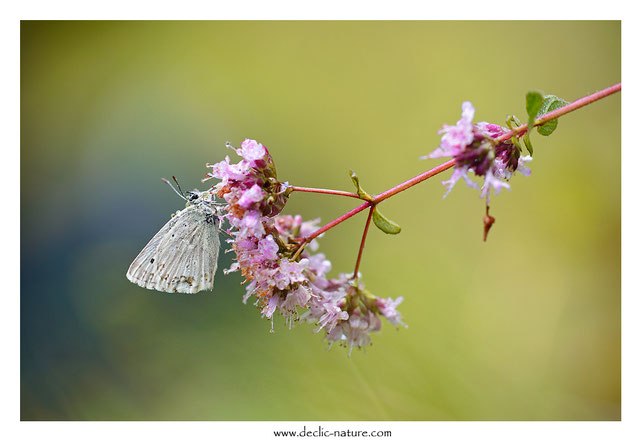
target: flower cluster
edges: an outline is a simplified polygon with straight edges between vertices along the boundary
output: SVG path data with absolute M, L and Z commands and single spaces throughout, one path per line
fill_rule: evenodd
M 403 298 L 391 299 L 378 298 L 367 291 L 363 285 L 344 273 L 334 280 L 326 277 L 332 266 L 323 253 L 316 253 L 319 246 L 314 239 L 301 252 L 302 241 L 318 229 L 318 220 L 304 222 L 301 216 L 280 215 L 288 196 L 288 184 L 278 182 L 273 160 L 265 147 L 254 140 L 245 139 L 240 149 L 233 149 L 243 160 L 233 165 L 228 158 L 212 166 L 204 181 L 213 178 L 220 180 L 211 191 L 226 201 L 224 218 L 231 224 L 229 241 L 237 259 L 226 272 L 240 271 L 247 283 L 244 302 L 253 297 L 262 315 L 272 321 L 277 310 L 291 327 L 295 321 L 305 320 L 316 324 L 315 332 L 324 331 L 328 343 L 338 342 L 350 348 L 363 347 L 370 343 L 370 334 L 381 329 L 381 316 L 395 325 L 403 323 L 397 307 Z
M 484 182 L 481 188 L 481 197 L 489 201 L 492 188 L 497 193 L 503 188 L 511 189 L 507 182 L 516 170 L 526 176 L 530 175 L 530 170 L 524 165 L 532 160 L 531 156 L 521 154 L 520 148 L 509 140 L 498 143 L 494 140 L 509 132 L 507 128 L 494 124 L 482 122 L 476 124 L 472 122 L 475 110 L 471 102 L 463 102 L 462 107 L 462 116 L 455 126 L 445 125 L 439 132 L 442 136 L 440 145 L 429 155 L 423 158 L 453 157 L 455 161 L 454 171 L 450 179 L 441 183 L 448 187 L 445 197 L 450 192 L 458 180 L 462 177 L 469 187 L 478 188 L 477 184 L 468 175 L 469 171 L 478 176 L 483 177 Z

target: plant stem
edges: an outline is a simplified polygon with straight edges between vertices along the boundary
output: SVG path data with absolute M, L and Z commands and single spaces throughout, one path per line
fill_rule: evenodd
M 397 194 L 417 184 L 454 166 L 456 160 L 452 159 L 438 166 L 412 178 L 384 192 L 373 197 L 373 200 L 375 204 L 380 202 Z
M 316 193 L 337 195 L 341 196 L 345 196 L 359 199 L 363 199 L 356 193 L 349 192 L 329 189 L 311 188 L 306 187 L 290 186 L 293 191 L 305 192 Z
M 567 105 L 546 114 L 539 118 L 534 122 L 534 126 L 538 126 L 562 116 L 587 105 L 620 91 L 621 89 L 621 83 L 619 83 L 579 99 Z M 500 143 L 509 139 L 515 135 L 521 135 L 526 132 L 528 128 L 528 124 L 524 124 L 505 134 L 493 140 L 497 143 Z
M 306 245 L 321 234 L 344 221 L 348 219 L 372 205 L 372 202 L 367 202 L 348 212 L 314 232 L 310 235 L 304 238 L 301 238 L 302 244 L 290 260 L 294 261 L 298 257 Z
M 437 174 L 446 170 L 454 165 L 455 160 L 450 160 L 442 164 L 411 179 L 392 188 L 387 191 L 375 196 L 372 202 L 368 201 L 348 212 L 314 232 L 305 238 L 302 238 L 303 242 L 301 248 L 323 233 L 369 207 L 382 201 Z M 301 250 L 299 248 L 293 259 L 297 257 Z
M 362 238 L 354 271 L 352 279 L 356 279 L 357 277 L 360 264 L 365 244 L 366 238 L 368 233 L 369 227 L 373 214 L 374 208 L 375 210 L 375 205 L 371 205 L 368 216 L 366 222 Z
M 454 166 L 456 160 L 452 159 L 446 162 L 412 178 L 392 188 L 373 197 L 373 201 L 368 201 L 339 217 L 301 240 L 301 245 L 292 259 L 296 259 L 308 243 L 323 233 L 369 207 L 371 208 L 363 238 L 355 271 L 355 277 L 357 271 L 373 209 L 375 205 L 417 184 Z M 622 83 L 619 83 L 579 99 L 565 106 L 544 115 L 535 121 L 534 126 L 538 126 L 620 91 Z M 293 187 L 294 190 L 349 196 L 359 198 L 358 194 L 333 190 L 298 187 Z M 521 135 L 527 131 L 528 125 L 524 124 L 494 140 L 498 143 L 505 141 L 516 135 Z

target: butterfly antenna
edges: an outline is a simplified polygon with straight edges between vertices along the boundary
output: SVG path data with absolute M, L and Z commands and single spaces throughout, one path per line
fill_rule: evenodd
M 180 185 L 175 176 L 172 176 L 172 177 L 178 188 L 181 194 L 185 195 L 184 191 L 183 193 L 181 186 L 180 188 Z
M 183 199 L 186 200 L 188 199 L 182 194 L 182 189 L 180 193 L 173 185 L 172 185 L 170 181 L 164 178 L 161 178 L 162 181 L 169 185 L 172 190 Z M 179 190 L 180 188 L 180 186 L 176 180 L 174 176 L 173 178 L 174 180 L 178 186 Z

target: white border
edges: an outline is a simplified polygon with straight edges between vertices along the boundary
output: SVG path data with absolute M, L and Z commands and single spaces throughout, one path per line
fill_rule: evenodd
M 642 362 L 640 348 L 642 302 L 640 282 L 640 230 L 642 226 L 640 186 L 634 179 L 639 175 L 641 144 L 638 140 L 640 91 L 639 82 L 642 77 L 637 45 L 640 40 L 640 16 L 633 11 L 634 6 L 622 7 L 623 2 L 579 2 L 569 5 L 559 2 L 443 2 L 439 5 L 412 6 L 416 2 L 332 1 L 306 3 L 299 1 L 230 2 L 134 2 L 130 0 L 104 3 L 82 1 L 27 1 L 4 6 L 0 42 L 4 67 L 0 72 L 3 135 L 2 162 L 6 174 L 2 193 L 6 216 L 2 218 L 2 231 L 9 246 L 2 255 L 2 264 L 10 276 L 5 282 L 2 328 L 4 363 L 0 365 L 2 388 L 1 410 L 3 440 L 25 440 L 70 441 L 91 439 L 95 441 L 132 440 L 238 440 L 241 436 L 253 440 L 276 440 L 271 431 L 281 429 L 299 430 L 305 425 L 309 428 L 319 425 L 333 429 L 390 429 L 394 436 L 383 440 L 449 440 L 538 441 L 543 439 L 596 441 L 615 440 L 640 440 L 642 411 L 640 405 Z M 111 423 L 19 422 L 19 260 L 19 223 L 13 206 L 17 198 L 14 183 L 19 183 L 19 73 L 19 19 L 349 19 L 552 19 L 626 19 L 623 23 L 623 143 L 622 162 L 623 240 L 622 256 L 623 286 L 623 365 L 622 422 L 545 422 L 541 423 L 493 422 L 364 422 L 153 422 L 147 423 L 115 422 Z

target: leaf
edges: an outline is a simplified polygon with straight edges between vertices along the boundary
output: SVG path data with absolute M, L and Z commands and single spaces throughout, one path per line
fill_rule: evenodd
M 531 143 L 529 133 L 527 132 L 522 136 L 521 140 L 522 139 L 530 155 L 533 156 L 533 147 Z
M 521 123 L 519 119 L 514 115 L 508 115 L 506 121 L 507 126 L 512 130 L 516 129 L 517 127 L 521 126 Z M 516 135 L 511 136 L 511 143 L 517 147 L 520 151 L 521 153 L 522 149 L 519 140 Z
M 379 212 L 378 208 L 375 206 L 373 213 L 373 221 L 376 226 L 385 233 L 390 234 L 397 234 L 401 232 L 401 228 L 398 224 L 393 221 L 389 219 Z
M 528 128 L 530 129 L 538 115 L 538 113 L 544 102 L 544 98 L 540 92 L 536 91 L 529 91 L 526 95 L 526 108 L 528 116 Z
M 521 125 L 521 123 L 518 118 L 514 115 L 507 115 L 506 122 L 507 126 L 512 130 L 516 129 L 517 127 Z
M 360 185 L 359 179 L 355 172 L 351 170 L 350 169 L 349 174 L 353 183 L 355 186 L 357 190 L 358 195 L 363 199 L 370 201 L 372 201 L 372 197 L 369 194 L 364 191 Z
M 547 95 L 544 97 L 544 101 L 537 115 L 537 119 L 538 118 L 550 112 L 560 108 L 568 104 L 568 102 L 554 95 Z M 556 129 L 558 122 L 557 118 L 537 127 L 537 131 L 544 136 L 549 136 Z

